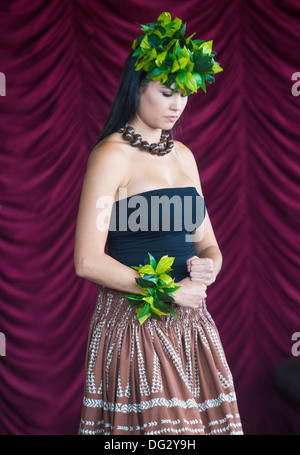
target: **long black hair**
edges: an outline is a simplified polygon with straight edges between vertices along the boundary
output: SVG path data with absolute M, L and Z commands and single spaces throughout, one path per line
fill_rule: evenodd
M 113 102 L 103 129 L 95 144 L 95 145 L 108 136 L 116 131 L 127 123 L 131 121 L 135 115 L 138 106 L 139 96 L 139 90 L 141 86 L 146 88 L 150 80 L 146 78 L 147 74 L 144 70 L 136 71 L 135 69 L 135 65 L 137 57 L 133 57 L 131 52 L 125 62 L 119 85 Z

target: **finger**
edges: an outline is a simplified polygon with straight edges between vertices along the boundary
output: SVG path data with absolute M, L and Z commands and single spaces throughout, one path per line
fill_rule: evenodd
M 195 267 L 191 267 L 190 274 L 190 276 L 208 277 L 208 278 L 212 276 L 212 271 L 205 269 L 200 269 Z
M 199 278 L 206 278 L 210 276 L 211 274 L 206 273 L 208 272 L 203 271 L 199 271 L 191 270 L 190 275 L 190 277 Z
M 211 280 L 208 278 L 192 277 L 190 277 L 191 281 L 200 283 L 204 285 L 205 285 L 206 288 L 208 284 L 209 285 Z
M 206 264 L 208 268 L 213 268 L 214 264 L 213 265 L 213 260 L 210 258 L 206 258 Z
M 214 270 L 213 266 L 205 264 L 206 263 L 201 263 L 199 264 L 191 264 L 190 267 L 190 271 L 193 272 L 197 272 L 202 273 L 211 274 L 215 271 Z
M 186 261 L 187 267 L 187 271 L 190 272 L 191 268 L 191 258 L 188 258 Z
M 199 257 L 195 255 L 187 259 L 187 261 L 190 265 L 193 264 L 194 264 L 200 261 L 201 263 L 202 259 L 203 258 L 199 258 Z
M 200 259 L 199 256 L 195 255 L 190 258 L 187 260 Z

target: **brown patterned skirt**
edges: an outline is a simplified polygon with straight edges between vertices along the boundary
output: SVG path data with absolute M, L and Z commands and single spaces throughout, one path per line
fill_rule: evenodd
M 135 308 L 130 308 L 130 301 L 122 296 L 123 292 L 100 286 L 97 304 L 91 320 L 87 353 L 85 386 L 79 434 L 102 435 L 192 435 L 211 434 L 216 435 L 243 434 L 232 377 L 229 369 L 215 324 L 207 310 L 205 299 L 197 310 L 184 308 L 174 305 L 178 320 L 171 315 L 165 316 L 163 322 L 149 318 L 141 327 L 136 318 Z

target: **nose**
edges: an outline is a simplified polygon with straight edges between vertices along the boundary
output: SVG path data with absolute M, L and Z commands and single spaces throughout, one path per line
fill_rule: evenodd
M 176 111 L 181 111 L 183 108 L 185 103 L 185 99 L 178 93 L 175 93 L 171 98 L 171 110 Z

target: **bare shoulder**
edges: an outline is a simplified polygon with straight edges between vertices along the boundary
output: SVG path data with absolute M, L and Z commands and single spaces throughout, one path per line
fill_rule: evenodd
M 113 134 L 109 136 L 94 146 L 94 147 L 90 154 L 88 161 L 88 165 L 102 165 L 106 164 L 117 165 L 116 171 L 124 165 L 126 161 L 126 155 L 124 152 L 124 147 L 122 143 L 119 139 L 119 135 Z
M 85 178 L 86 186 L 93 188 L 95 193 L 99 194 L 104 193 L 114 196 L 119 188 L 125 185 L 127 178 L 128 159 L 124 150 L 124 146 L 118 139 L 118 135 L 113 134 L 95 145 L 90 154 L 87 163 Z
M 195 158 L 193 152 L 185 145 L 183 143 L 176 140 L 174 142 L 180 161 L 181 160 L 182 162 L 183 160 L 186 165 L 190 166 L 190 165 L 194 166 L 196 165 L 197 166 Z
M 193 181 L 200 195 L 203 195 L 202 190 L 197 162 L 193 153 L 190 149 L 181 142 L 177 141 L 174 141 L 178 157 L 180 161 L 183 170 Z
M 188 173 L 192 172 L 193 173 L 197 172 L 198 174 L 198 169 L 196 161 L 193 152 L 186 146 L 182 143 L 178 141 L 174 141 L 176 149 L 177 155 L 181 163 L 182 168 Z

